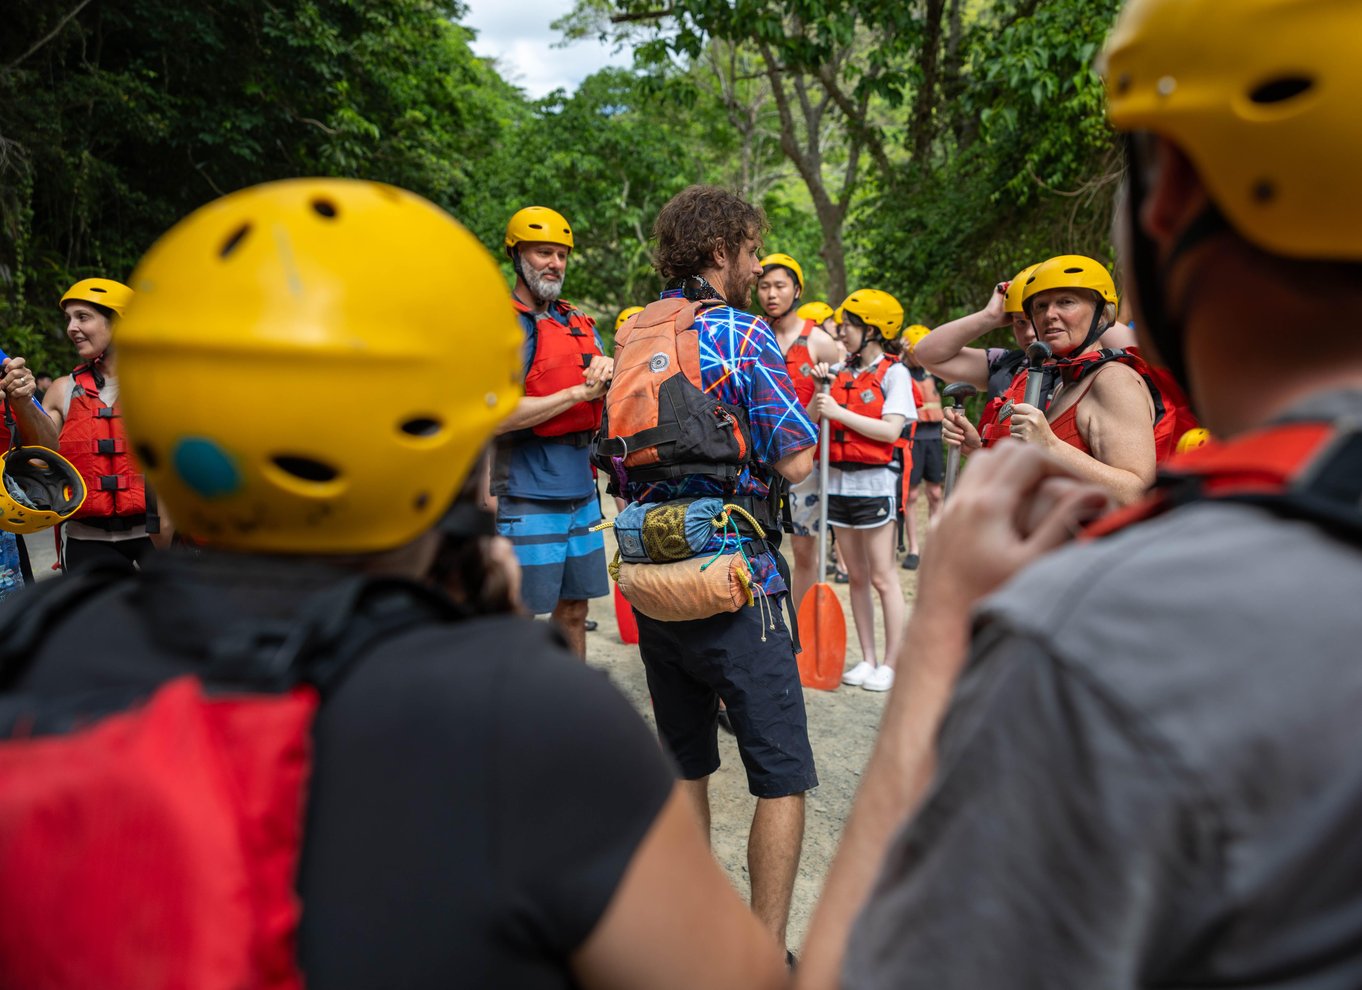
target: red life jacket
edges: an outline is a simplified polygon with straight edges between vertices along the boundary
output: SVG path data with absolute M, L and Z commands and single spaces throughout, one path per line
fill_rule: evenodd
M 807 406 L 816 391 L 816 383 L 812 376 L 814 362 L 808 346 L 809 337 L 816 325 L 813 320 L 806 320 L 800 335 L 790 346 L 785 355 L 786 366 L 801 406 Z
M 1201 426 L 1189 407 L 1190 403 L 1183 391 L 1164 369 L 1154 367 L 1145 362 L 1136 346 L 1114 351 L 1103 349 L 1056 362 L 1066 380 L 1076 383 L 1109 361 L 1117 361 L 1131 367 L 1139 373 L 1150 393 L 1154 408 L 1154 432 L 1156 463 L 1163 463 L 1175 454 L 1177 441 L 1186 431 Z
M 897 360 L 887 353 L 868 369 L 843 369 L 834 380 L 830 391 L 839 404 L 850 411 L 876 419 L 882 418 L 885 396 L 883 382 L 885 376 Z M 829 462 L 843 469 L 887 465 L 892 461 L 895 445 L 895 441 L 883 442 L 873 440 L 839 423 L 830 423 Z
M 1024 364 L 1022 369 L 1016 373 L 1007 389 L 988 403 L 980 420 L 978 428 L 983 446 L 988 447 L 999 441 L 1010 437 L 1010 412 L 1013 405 L 1024 401 L 1028 372 Z
M 146 514 L 145 478 L 130 454 L 118 404 L 106 406 L 99 396 L 99 386 L 92 367 L 88 363 L 73 370 L 70 404 L 59 438 L 59 452 L 69 460 L 85 481 L 88 492 L 85 502 L 74 519 L 132 519 Z
M 149 693 L 110 689 L 68 697 L 0 693 L 0 970 L 5 987 L 123 987 L 156 990 L 187 988 L 303 990 L 295 951 L 301 908 L 296 886 L 312 752 L 311 729 L 321 698 L 368 646 L 417 622 L 449 619 L 455 606 L 422 587 L 371 579 L 334 586 L 312 600 L 328 606 L 295 621 L 310 634 L 282 640 L 267 623 L 252 631 L 265 635 L 205 645 L 204 675 L 172 678 Z M 0 652 L 0 687 L 10 688 L 43 637 L 75 602 L 132 577 L 95 573 L 44 583 L 27 602 L 42 616 L 42 623 L 4 622 Z
M 604 354 L 596 341 L 594 320 L 561 299 L 551 304 L 547 313 L 536 318 L 535 351 L 525 378 L 524 387 L 526 396 L 547 396 L 584 383 L 583 373 L 593 359 Z M 533 433 L 541 437 L 558 437 L 593 432 L 599 427 L 603 400 L 591 400 L 577 403 L 550 419 L 531 428 Z M 533 317 L 533 310 L 513 296 L 512 301 L 519 313 Z
M 1174 457 L 1162 465 L 1152 493 L 1142 501 L 1112 513 L 1085 529 L 1084 538 L 1099 538 L 1187 503 L 1208 499 L 1260 505 L 1282 516 L 1307 520 L 1353 540 L 1362 540 L 1362 433 L 1354 427 L 1346 431 L 1333 421 L 1309 420 L 1271 425 L 1228 441 L 1215 441 Z
M 1184 394 L 1166 371 L 1151 366 L 1143 360 L 1136 347 L 1116 351 L 1101 349 L 1070 358 L 1063 358 L 1049 365 L 1042 401 L 1042 408 L 1048 407 L 1050 396 L 1059 377 L 1072 386 L 1110 361 L 1126 364 L 1139 373 L 1150 393 L 1154 408 L 1154 434 L 1156 462 L 1161 464 L 1174 454 L 1177 441 L 1186 431 L 1199 425 Z M 1028 372 L 1024 367 L 1015 377 L 1003 395 L 989 405 L 980 421 L 979 430 L 984 447 L 1010 435 L 1010 403 L 1023 402 Z M 1077 432 L 1076 424 L 1071 417 L 1063 426 L 1064 440 L 1086 453 L 1090 453 Z M 1055 428 L 1066 416 L 1062 416 L 1051 425 L 1058 437 L 1061 431 Z

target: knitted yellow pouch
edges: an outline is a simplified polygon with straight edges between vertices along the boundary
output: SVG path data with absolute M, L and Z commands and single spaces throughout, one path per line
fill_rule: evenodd
M 705 618 L 724 612 L 732 612 L 753 603 L 750 568 L 741 553 L 727 555 L 696 557 L 671 563 L 619 563 L 617 582 L 622 594 L 637 611 L 658 621 L 685 621 Z

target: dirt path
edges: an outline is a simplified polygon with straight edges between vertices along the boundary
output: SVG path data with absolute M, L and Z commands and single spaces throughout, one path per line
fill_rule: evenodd
M 844 825 L 878 726 L 886 695 L 843 686 L 834 692 L 804 690 L 810 733 L 821 786 L 809 793 L 803 857 L 794 893 L 788 944 L 798 953 L 813 908 Z M 748 893 L 746 843 L 755 801 L 749 793 L 734 738 L 720 731 L 721 768 L 710 781 L 713 851 L 744 899 Z M 589 664 L 604 670 L 651 724 L 652 718 L 643 669 L 636 646 L 624 645 L 620 640 L 610 599 L 592 601 L 591 615 L 601 626 L 587 638 Z M 849 664 L 860 658 L 845 585 L 833 585 L 847 615 Z M 901 585 L 910 609 L 916 593 L 916 572 L 900 571 Z M 877 618 L 877 643 L 883 650 L 883 631 Z M 607 534 L 607 553 L 613 557 L 614 545 Z M 925 518 L 920 511 L 919 532 L 925 530 Z

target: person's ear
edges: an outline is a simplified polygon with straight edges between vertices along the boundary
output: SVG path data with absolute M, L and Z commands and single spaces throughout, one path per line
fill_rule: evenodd
M 721 270 L 725 269 L 728 263 L 728 254 L 727 247 L 722 238 L 716 238 L 712 249 L 713 267 L 717 270 Z
M 1208 201 L 1207 192 L 1193 164 L 1180 148 L 1160 137 L 1156 143 L 1155 165 L 1148 177 L 1148 192 L 1145 197 L 1140 217 L 1141 224 L 1146 234 L 1163 244 L 1174 238 L 1204 210 Z

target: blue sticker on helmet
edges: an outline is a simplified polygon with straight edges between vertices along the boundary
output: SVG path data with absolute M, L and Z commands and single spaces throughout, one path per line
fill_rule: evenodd
M 241 487 L 241 476 L 232 457 L 228 454 L 214 441 L 203 438 L 187 438 L 178 442 L 173 453 L 174 469 L 184 483 L 196 493 L 205 498 L 216 498 L 235 494 Z

